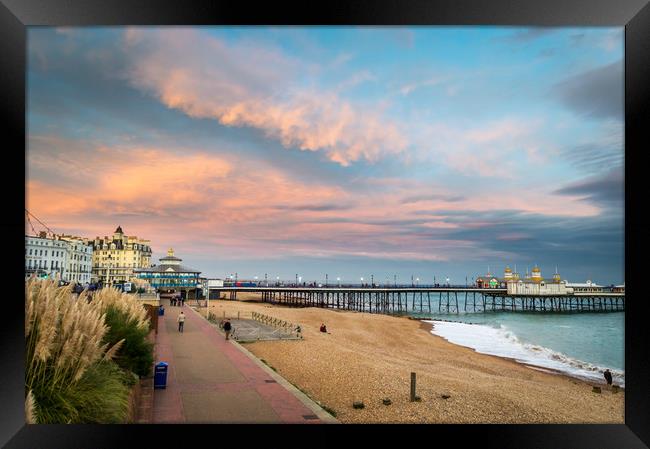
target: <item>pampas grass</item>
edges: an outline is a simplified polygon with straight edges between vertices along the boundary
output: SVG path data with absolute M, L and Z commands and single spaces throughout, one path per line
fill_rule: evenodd
M 120 291 L 111 287 L 96 291 L 92 297 L 92 301 L 104 314 L 109 307 L 114 307 L 123 312 L 135 323 L 137 327 L 143 330 L 148 329 L 149 325 L 149 321 L 146 310 L 142 306 L 136 297 Z
M 97 407 L 106 409 L 106 422 L 117 422 L 128 414 L 128 389 L 121 381 L 117 366 L 106 357 L 108 344 L 102 342 L 108 330 L 102 308 L 89 298 L 87 290 L 76 297 L 72 293 L 72 285 L 58 287 L 58 279 L 39 280 L 33 277 L 26 282 L 25 311 L 26 355 L 26 409 L 28 404 L 34 422 L 42 423 L 103 422 Z M 109 359 L 119 350 L 119 346 L 109 350 Z M 99 376 L 97 372 L 102 372 L 108 376 Z

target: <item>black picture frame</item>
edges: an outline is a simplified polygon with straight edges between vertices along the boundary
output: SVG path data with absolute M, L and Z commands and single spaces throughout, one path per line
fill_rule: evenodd
M 648 109 L 650 70 L 650 6 L 646 0 L 517 0 L 411 0 L 403 3 L 393 0 L 334 1 L 292 4 L 202 0 L 189 3 L 169 0 L 38 0 L 0 0 L 1 108 L 6 142 L 12 143 L 5 152 L 4 176 L 21 178 L 20 169 L 25 173 L 25 110 L 26 26 L 149 25 L 217 25 L 234 24 L 265 25 L 437 25 L 600 26 L 625 26 L 625 268 L 628 297 L 625 320 L 626 378 L 625 425 L 552 425 L 318 426 L 264 426 L 258 431 L 230 426 L 226 429 L 208 425 L 170 426 L 144 425 L 115 426 L 79 425 L 46 425 L 26 426 L 24 421 L 24 309 L 19 297 L 25 292 L 18 281 L 22 276 L 25 192 L 11 188 L 21 180 L 4 183 L 5 198 L 10 203 L 1 220 L 6 252 L 4 269 L 8 291 L 5 295 L 0 356 L 1 381 L 0 386 L 0 443 L 9 448 L 78 447 L 82 448 L 127 447 L 146 445 L 170 447 L 180 444 L 236 444 L 251 437 L 260 438 L 272 445 L 337 444 L 350 440 L 349 431 L 361 433 L 369 446 L 394 436 L 410 445 L 414 437 L 426 444 L 437 444 L 443 436 L 453 445 L 473 441 L 482 447 L 517 448 L 525 447 L 544 448 L 641 448 L 650 446 L 650 355 L 647 326 L 644 322 L 644 298 L 641 294 L 644 266 L 642 262 L 647 241 L 642 198 L 644 191 L 641 157 L 650 146 L 649 127 L 642 118 Z

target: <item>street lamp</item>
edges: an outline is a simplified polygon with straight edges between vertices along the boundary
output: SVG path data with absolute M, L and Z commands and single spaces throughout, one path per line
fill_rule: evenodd
M 360 278 L 361 282 L 361 286 L 363 287 L 363 277 Z
M 419 287 L 419 278 L 416 278 L 416 282 L 418 287 Z
M 106 275 L 106 285 L 109 286 L 109 280 L 110 264 L 112 260 L 112 256 L 110 254 L 107 256 L 107 260 L 108 260 L 106 268 L 107 268 Z
M 340 281 L 341 280 L 340 277 L 337 277 L 338 286 L 340 287 L 341 286 Z
M 446 278 L 447 285 L 449 288 L 449 284 L 450 278 L 449 277 Z

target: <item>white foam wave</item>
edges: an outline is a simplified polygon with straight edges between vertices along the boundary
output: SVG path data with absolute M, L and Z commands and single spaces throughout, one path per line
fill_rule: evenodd
M 545 347 L 520 342 L 515 334 L 502 325 L 498 329 L 488 326 L 463 323 L 439 321 L 426 321 L 435 324 L 432 333 L 442 337 L 452 343 L 471 348 L 480 353 L 511 358 L 521 363 L 534 366 L 556 370 L 571 376 L 592 381 L 604 382 L 603 373 L 605 368 L 583 361 L 575 359 L 561 353 Z M 624 371 L 610 369 L 615 384 L 624 386 Z

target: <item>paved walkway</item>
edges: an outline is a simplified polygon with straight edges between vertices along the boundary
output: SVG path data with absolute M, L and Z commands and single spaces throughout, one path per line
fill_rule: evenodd
M 159 317 L 156 346 L 157 362 L 161 361 L 168 362 L 167 389 L 154 389 L 153 423 L 321 423 L 337 421 L 306 396 L 232 340 L 226 341 L 222 333 L 186 304 L 182 309 L 186 316 L 183 334 L 178 332 L 177 317 L 182 307 L 170 307 L 165 299 L 165 315 Z

